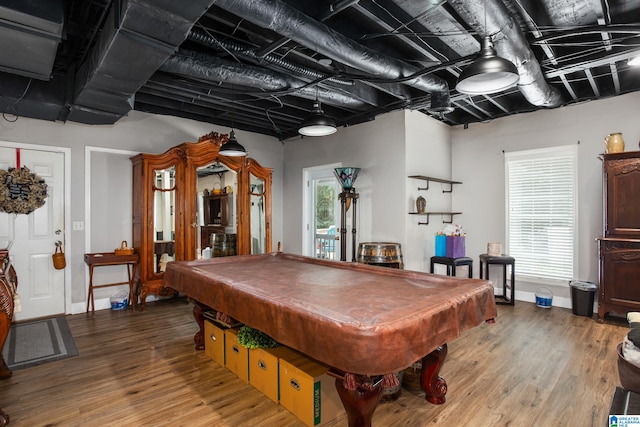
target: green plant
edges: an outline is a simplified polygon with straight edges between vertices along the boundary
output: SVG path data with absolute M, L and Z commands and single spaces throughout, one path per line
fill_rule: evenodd
M 263 332 L 248 326 L 242 326 L 238 332 L 238 342 L 243 346 L 250 349 L 261 348 L 272 348 L 278 346 L 278 343 L 272 338 Z

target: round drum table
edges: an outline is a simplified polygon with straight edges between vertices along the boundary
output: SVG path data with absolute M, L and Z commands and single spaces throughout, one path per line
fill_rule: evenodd
M 382 242 L 361 242 L 358 248 L 357 262 L 374 265 L 403 269 L 403 260 L 401 246 L 399 243 Z

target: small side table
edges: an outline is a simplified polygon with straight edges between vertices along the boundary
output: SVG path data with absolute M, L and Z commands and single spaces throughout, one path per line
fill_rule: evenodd
M 139 254 L 125 255 L 117 255 L 113 252 L 105 253 L 91 253 L 85 254 L 85 262 L 89 267 L 89 288 L 87 300 L 87 314 L 90 308 L 93 318 L 95 316 L 94 289 L 127 284 L 129 285 L 129 302 L 135 311 L 135 302 L 133 301 L 134 293 L 134 281 L 139 258 Z M 93 285 L 93 278 L 94 268 L 98 266 L 113 266 L 116 265 L 127 265 L 128 281 L 97 285 Z
M 453 258 L 447 257 L 433 256 L 430 260 L 430 273 L 434 273 L 434 264 L 442 264 L 447 266 L 447 276 L 456 276 L 456 266 L 468 266 L 468 277 L 472 279 L 473 265 L 473 259 L 469 257 L 463 257 Z
M 480 272 L 479 276 L 481 280 L 485 276 L 486 280 L 489 280 L 489 265 L 503 265 L 503 295 L 496 295 L 496 298 L 504 299 L 506 301 L 497 301 L 498 304 L 507 304 L 514 305 L 515 299 L 514 300 L 515 292 L 515 258 L 507 255 L 493 256 L 486 254 L 481 254 L 479 257 L 480 266 L 479 264 Z M 509 266 L 511 267 L 510 284 L 510 296 L 507 295 L 507 270 Z

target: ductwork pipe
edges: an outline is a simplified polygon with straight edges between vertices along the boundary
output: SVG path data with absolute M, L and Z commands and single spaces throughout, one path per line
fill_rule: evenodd
M 233 40 L 219 40 L 200 30 L 192 30 L 189 35 L 189 39 L 203 45 L 228 51 L 232 51 L 250 59 L 255 62 L 260 61 L 265 61 L 311 79 L 316 79 L 320 77 L 319 72 L 302 66 L 273 54 L 269 54 L 259 57 L 256 54 L 249 45 Z M 325 77 L 327 82 L 331 82 L 340 85 L 353 86 L 353 80 L 350 81 L 328 77 L 324 73 L 321 77 Z
M 511 61 L 516 65 L 520 77 L 518 87 L 523 95 L 532 105 L 544 107 L 556 107 L 562 104 L 562 96 L 557 89 L 549 85 L 545 79 L 539 64 L 525 37 L 509 14 L 508 8 L 499 0 L 488 0 L 481 2 L 474 0 L 448 0 L 448 2 L 463 19 L 480 35 L 490 35 L 497 53 L 502 57 Z
M 377 77 L 388 79 L 397 79 L 407 77 L 419 71 L 417 67 L 368 48 L 354 41 L 279 0 L 215 0 L 214 4 L 223 9 L 250 22 L 278 33 L 294 41 L 318 52 L 329 58 L 370 74 Z M 445 80 L 433 75 L 426 75 L 402 82 L 427 93 L 439 93 L 432 101 L 431 108 L 435 110 L 447 110 L 449 105 L 449 89 Z M 434 99 L 445 105 L 434 105 Z
M 183 50 L 179 53 L 170 58 L 160 67 L 161 71 L 214 82 L 223 82 L 252 87 L 266 92 L 287 91 L 294 91 L 302 97 L 313 100 L 317 97 L 321 101 L 326 104 L 334 104 L 355 110 L 364 110 L 367 106 L 362 101 L 338 92 L 329 91 L 317 85 L 312 87 L 303 87 L 307 84 L 305 81 L 260 67 L 240 64 L 218 57 Z

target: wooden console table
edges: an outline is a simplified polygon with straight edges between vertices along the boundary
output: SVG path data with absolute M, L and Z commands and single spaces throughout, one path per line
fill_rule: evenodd
M 128 303 L 135 309 L 136 302 L 132 299 L 135 297 L 134 288 L 134 280 L 139 258 L 139 254 L 123 255 L 117 255 L 113 252 L 105 253 L 91 253 L 85 254 L 85 262 L 89 267 L 89 288 L 87 302 L 87 313 L 91 310 L 92 316 L 95 316 L 94 289 L 99 288 L 128 284 L 129 286 L 129 298 Z M 93 285 L 93 279 L 94 267 L 99 266 L 113 266 L 116 265 L 127 265 L 128 281 L 124 282 L 111 283 L 98 285 Z

